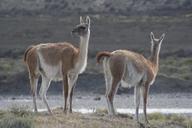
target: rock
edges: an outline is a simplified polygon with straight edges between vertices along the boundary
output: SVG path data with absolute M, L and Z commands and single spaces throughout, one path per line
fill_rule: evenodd
M 13 97 L 10 99 L 14 100 L 17 98 Z
M 94 100 L 97 101 L 101 100 L 101 97 L 95 97 Z
M 77 96 L 77 99 L 82 99 L 82 97 L 81 96 Z

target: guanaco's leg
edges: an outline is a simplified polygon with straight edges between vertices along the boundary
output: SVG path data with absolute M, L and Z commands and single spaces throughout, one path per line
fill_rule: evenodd
M 119 86 L 124 73 L 125 68 L 125 64 L 120 61 L 119 62 L 119 57 L 115 57 L 117 56 L 109 58 L 109 67 L 112 78 L 112 82 L 111 86 L 109 90 L 108 97 L 107 95 L 108 104 L 110 112 L 109 114 L 112 115 L 116 114 L 115 113 L 114 107 L 113 104 L 114 96 L 116 93 Z
M 107 101 L 108 107 L 108 112 L 110 113 L 111 112 L 110 107 L 110 105 L 108 97 L 110 89 L 112 85 L 112 77 L 110 71 L 110 69 L 108 65 L 107 60 L 105 57 L 103 61 L 103 66 L 105 79 L 106 89 L 105 96 Z
M 49 112 L 51 115 L 52 113 L 52 112 L 48 104 L 46 94 L 50 85 L 50 79 L 45 77 L 46 76 L 42 76 L 42 79 L 41 90 L 40 94 L 41 93 L 40 95 Z
M 34 111 L 36 112 L 38 111 L 37 108 L 36 97 L 37 99 L 37 88 L 39 75 L 38 72 L 38 66 L 37 57 L 35 53 L 33 52 L 28 51 L 28 53 L 26 53 L 26 57 L 27 57 L 25 61 L 27 61 L 24 63 L 26 63 L 29 74 L 30 83 L 32 96 L 33 98 Z
M 70 96 L 70 108 L 69 112 L 72 113 L 72 100 L 74 87 L 75 86 L 75 84 L 72 88 Z
M 37 96 L 37 90 L 38 78 L 31 77 L 30 80 L 31 87 L 31 91 L 33 98 L 34 111 L 37 112 L 38 111 L 37 108 L 36 100 Z
M 140 99 L 140 95 L 141 91 L 140 93 L 141 88 L 140 90 L 141 87 L 137 85 L 136 87 L 135 85 L 134 91 L 135 105 L 136 105 L 135 118 L 138 122 L 139 121 L 138 114 L 139 116 L 139 111 Z
M 72 106 L 72 101 L 73 89 L 77 80 L 78 76 L 78 74 L 72 73 L 68 75 L 68 85 L 69 83 L 68 90 L 68 100 L 67 100 L 69 108 L 69 112 L 71 113 L 72 112 L 72 108 L 71 104 Z
M 149 85 L 148 84 L 144 84 L 146 85 L 142 88 L 143 90 L 143 110 L 145 121 L 146 124 L 150 123 L 148 122 L 147 113 L 147 109 L 146 111 L 147 107 L 147 101 L 149 90 Z
M 103 63 L 103 67 L 105 79 L 106 87 L 106 94 L 108 94 L 111 87 L 112 81 L 112 76 L 110 70 L 108 62 L 107 64 L 107 60 L 108 59 L 104 58 Z
M 63 85 L 64 83 L 63 88 L 63 92 L 64 100 L 64 104 L 63 111 L 66 112 L 67 112 L 67 105 L 68 91 L 68 79 L 67 75 L 64 75 L 63 78 Z
M 112 85 L 107 96 L 108 105 L 109 111 L 109 115 L 115 115 L 115 112 L 113 104 L 114 96 L 116 93 L 120 83 L 120 79 L 113 78 L 112 83 Z

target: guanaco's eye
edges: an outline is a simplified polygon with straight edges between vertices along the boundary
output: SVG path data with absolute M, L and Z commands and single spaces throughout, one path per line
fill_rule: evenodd
M 80 29 L 84 29 L 83 30 L 87 28 L 84 26 L 80 26 Z

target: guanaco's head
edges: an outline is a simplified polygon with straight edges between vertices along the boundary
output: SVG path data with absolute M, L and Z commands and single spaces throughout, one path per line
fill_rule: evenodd
M 160 49 L 162 42 L 165 36 L 164 32 L 159 39 L 155 38 L 154 34 L 153 33 L 153 32 L 150 33 L 151 43 L 151 51 L 156 51 Z
M 90 18 L 88 15 L 84 21 L 81 15 L 80 17 L 80 24 L 79 25 L 75 25 L 77 26 L 72 30 L 72 34 L 75 34 L 79 36 L 85 36 L 90 33 Z

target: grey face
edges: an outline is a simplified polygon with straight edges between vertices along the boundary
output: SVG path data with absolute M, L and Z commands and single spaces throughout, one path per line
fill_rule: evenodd
M 72 34 L 74 34 L 80 36 L 84 36 L 88 34 L 90 27 L 90 19 L 88 15 L 84 21 L 83 19 L 80 15 L 80 24 L 78 25 L 72 30 Z
M 88 30 L 88 25 L 89 24 L 83 23 L 78 25 L 72 30 L 72 34 L 75 34 L 79 36 L 85 36 L 87 34 Z

